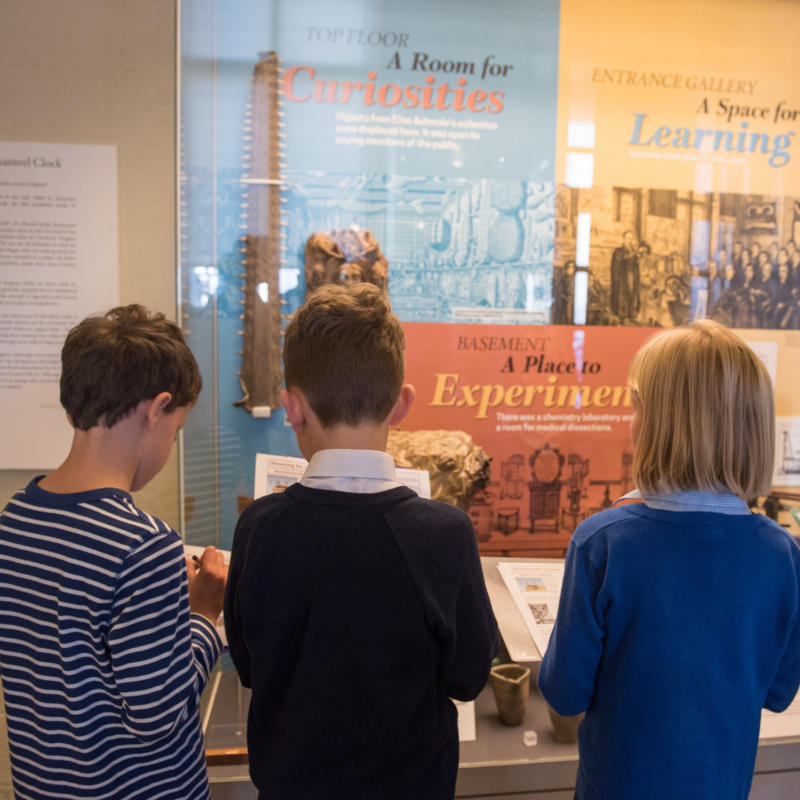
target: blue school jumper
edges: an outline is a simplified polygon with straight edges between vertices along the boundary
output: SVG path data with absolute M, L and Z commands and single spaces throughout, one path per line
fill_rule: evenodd
M 800 686 L 800 550 L 784 529 L 763 515 L 663 510 L 672 507 L 668 502 L 660 508 L 632 505 L 595 514 L 577 528 L 568 550 L 558 616 L 540 672 L 539 686 L 547 701 L 563 716 L 587 712 L 579 731 L 580 760 L 576 796 L 582 800 L 673 800 L 680 797 L 708 800 L 744 800 L 748 796 L 754 768 L 762 707 L 779 713 L 790 704 Z

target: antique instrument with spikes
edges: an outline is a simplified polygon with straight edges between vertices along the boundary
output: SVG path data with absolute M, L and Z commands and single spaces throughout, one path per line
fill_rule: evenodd
M 282 170 L 283 129 L 279 82 L 280 69 L 276 52 L 261 52 L 252 77 L 252 98 L 247 110 L 247 121 L 245 126 L 244 167 L 242 203 L 243 234 L 239 239 L 244 271 L 239 277 L 244 279 L 243 294 L 244 313 L 239 318 L 244 322 L 240 333 L 243 337 L 241 370 L 239 374 L 244 397 L 236 403 L 257 417 L 269 417 L 272 409 L 280 407 L 280 393 L 283 377 L 281 358 L 282 299 L 279 290 L 279 272 L 285 247 L 281 219 L 283 177 Z

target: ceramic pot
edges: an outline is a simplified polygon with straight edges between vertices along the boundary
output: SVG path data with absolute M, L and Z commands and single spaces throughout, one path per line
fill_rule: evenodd
M 517 664 L 510 663 L 497 666 L 491 669 L 490 678 L 502 724 L 510 726 L 517 726 L 522 724 L 526 713 L 529 691 L 530 669 Z
M 548 704 L 548 710 L 552 725 L 554 738 L 559 742 L 567 744 L 571 744 L 577 742 L 578 738 L 578 728 L 586 713 L 573 716 L 563 716 L 559 714 Z

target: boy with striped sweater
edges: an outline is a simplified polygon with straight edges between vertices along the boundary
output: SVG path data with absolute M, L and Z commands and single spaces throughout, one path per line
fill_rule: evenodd
M 168 525 L 136 508 L 130 493 L 141 489 L 161 470 L 203 384 L 198 367 L 178 327 L 159 314 L 151 317 L 141 306 L 128 306 L 82 322 L 69 333 L 62 352 L 61 400 L 75 433 L 67 460 L 50 475 L 35 479 L 11 500 L 0 517 L 0 656 L 15 794 L 20 798 L 205 800 L 210 798 L 197 703 L 222 646 L 214 626 L 222 607 L 227 572 L 220 552 L 208 547 L 200 564 L 185 561 L 180 537 Z

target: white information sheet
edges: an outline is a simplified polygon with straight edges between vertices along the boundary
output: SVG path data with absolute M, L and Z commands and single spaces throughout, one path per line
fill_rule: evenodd
M 498 568 L 526 624 L 541 655 L 545 654 L 556 618 L 564 570 L 564 563 L 542 562 L 500 562 Z
M 798 693 L 793 702 L 785 712 L 777 714 L 767 710 L 762 710 L 761 726 L 759 737 L 761 739 L 792 737 L 800 736 L 800 693 Z
M 186 558 L 190 559 L 194 557 L 200 559 L 205 551 L 206 547 L 202 546 L 184 545 L 184 550 Z M 222 641 L 223 646 L 223 650 L 227 650 L 228 645 L 227 640 L 224 623 L 224 615 L 220 614 L 216 624 L 216 630 Z M 230 565 L 231 552 L 222 549 L 224 564 Z
M 279 456 L 264 454 L 256 454 L 254 498 L 258 498 L 268 494 L 282 492 L 289 486 L 297 482 L 302 478 L 308 463 L 305 459 L 297 457 Z M 397 467 L 396 471 L 397 481 L 409 487 L 421 497 L 430 499 L 431 495 L 429 473 L 424 470 L 416 470 L 407 468 Z
M 191 559 L 191 558 L 196 557 L 200 559 L 206 549 L 206 546 L 183 545 L 186 557 Z M 223 560 L 226 565 L 230 564 L 231 551 L 221 550 L 223 554 Z
M 59 401 L 60 353 L 67 332 L 84 317 L 109 310 L 119 304 L 117 222 L 117 180 L 116 147 L 102 146 L 0 142 L 0 405 L 4 411 L 0 420 L 0 469 L 53 469 L 67 456 L 73 434 Z
M 776 417 L 776 429 L 775 464 L 772 482 L 774 486 L 800 486 L 800 417 Z
M 746 343 L 755 353 L 766 367 L 772 381 L 774 391 L 776 389 L 777 379 L 778 356 L 779 346 L 777 341 L 747 341 Z
M 456 700 L 453 700 L 458 713 L 458 727 L 459 741 L 476 741 L 476 722 L 475 701 L 464 702 Z

